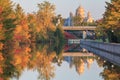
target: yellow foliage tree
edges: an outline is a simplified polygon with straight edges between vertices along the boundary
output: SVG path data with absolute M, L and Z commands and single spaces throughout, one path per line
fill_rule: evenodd
M 37 13 L 37 31 L 42 33 L 44 36 L 45 37 L 47 37 L 47 33 L 50 31 L 55 31 L 56 28 L 55 27 L 52 21 L 54 16 L 54 14 L 55 6 L 50 4 L 50 3 L 45 1 L 44 3 L 38 4 L 38 7 L 39 9 Z

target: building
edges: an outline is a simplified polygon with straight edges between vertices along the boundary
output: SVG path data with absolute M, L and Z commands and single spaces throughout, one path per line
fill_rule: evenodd
M 80 16 L 84 21 L 85 17 L 85 11 L 83 7 L 81 6 L 79 6 L 76 10 L 76 15 L 74 16 Z
M 73 17 L 73 15 L 70 11 L 69 17 L 65 20 L 64 25 L 65 26 L 73 26 L 73 19 L 72 21 Z
M 90 12 L 88 12 L 87 15 L 86 19 L 85 17 L 85 22 L 91 23 L 95 21 L 93 19 Z
M 80 16 L 82 20 L 80 21 L 90 23 L 94 22 L 94 19 L 92 17 L 90 12 L 88 10 L 87 16 L 85 16 L 85 11 L 83 7 L 81 6 L 79 6 L 76 10 L 75 16 Z M 70 11 L 69 17 L 65 20 L 64 25 L 65 26 L 74 26 L 73 17 L 74 17 L 72 13 Z

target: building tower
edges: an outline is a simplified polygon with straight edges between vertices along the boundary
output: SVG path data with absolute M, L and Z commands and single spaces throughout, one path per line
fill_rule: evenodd
M 85 16 L 85 12 L 83 7 L 81 6 L 79 6 L 76 10 L 76 16 L 80 16 L 84 21 Z
M 73 13 L 71 11 L 69 15 L 70 21 L 70 26 L 73 26 Z
M 87 15 L 87 22 L 92 23 L 94 21 L 92 17 L 90 12 L 88 12 Z

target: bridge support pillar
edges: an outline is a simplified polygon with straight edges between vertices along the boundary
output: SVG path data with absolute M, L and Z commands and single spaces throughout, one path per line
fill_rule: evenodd
M 86 39 L 87 35 L 86 31 L 83 31 L 83 39 Z

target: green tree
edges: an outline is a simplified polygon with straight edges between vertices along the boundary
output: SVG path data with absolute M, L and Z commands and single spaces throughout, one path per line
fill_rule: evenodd
M 64 46 L 65 40 L 64 36 L 64 32 L 62 28 L 63 22 L 63 17 L 62 19 L 61 15 L 59 15 L 55 17 L 53 21 L 56 26 L 56 30 L 54 34 L 55 39 L 55 43 L 56 45 L 54 50 L 55 50 L 57 55 L 60 55 L 62 52 Z
M 83 21 L 81 17 L 79 16 L 74 16 L 73 19 L 74 26 L 81 26 L 83 23 Z
M 106 6 L 107 4 L 106 9 L 106 10 L 103 16 L 103 22 L 105 30 L 105 31 L 107 34 L 110 41 L 111 42 L 120 42 L 120 36 L 119 38 L 120 34 L 120 31 L 119 33 L 120 29 L 120 0 L 111 0 L 110 4 L 109 2 L 106 2 Z

